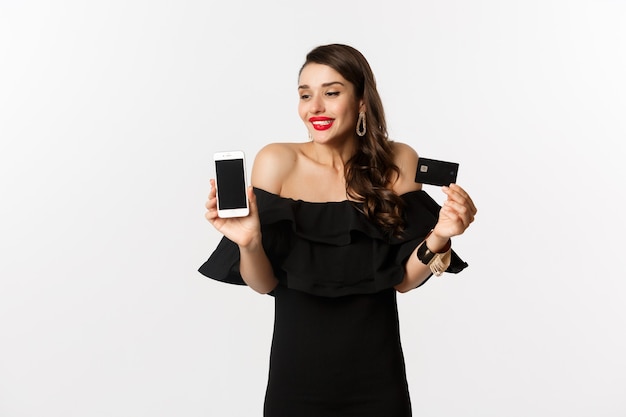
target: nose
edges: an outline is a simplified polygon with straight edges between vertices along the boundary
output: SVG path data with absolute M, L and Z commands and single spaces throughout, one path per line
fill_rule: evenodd
M 315 114 L 322 113 L 324 110 L 324 104 L 322 98 L 318 95 L 312 96 L 309 102 L 309 112 Z

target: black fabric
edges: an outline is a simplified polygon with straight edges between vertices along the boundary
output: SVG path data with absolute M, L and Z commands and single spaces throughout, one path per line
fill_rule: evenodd
M 422 190 L 404 194 L 406 231 L 401 239 L 385 237 L 359 210 L 359 205 L 349 202 L 314 203 L 285 198 L 255 188 L 263 236 L 263 246 L 280 283 L 272 293 L 275 297 L 275 320 L 264 417 L 410 417 L 411 409 L 398 323 L 395 285 L 402 281 L 405 261 L 436 223 L 440 206 Z M 217 280 L 234 284 L 244 284 L 239 272 L 239 251 L 237 245 L 224 237 L 208 260 L 198 269 L 202 274 Z M 459 272 L 467 266 L 453 251 L 452 263 L 447 272 Z
M 440 207 L 423 189 L 401 195 L 405 203 L 404 214 L 407 226 L 402 238 L 388 238 L 358 210 L 359 205 L 348 201 L 321 203 L 314 203 L 286 198 L 255 188 L 263 236 L 264 249 L 273 266 L 275 274 L 283 286 L 316 295 L 335 297 L 352 294 L 368 294 L 392 287 L 402 281 L 405 261 L 436 223 Z M 236 244 L 224 237 L 206 262 L 199 268 L 199 272 L 208 277 L 227 283 L 245 285 L 239 273 L 239 250 Z M 451 264 L 447 271 L 456 274 L 468 266 L 453 250 Z
M 405 365 L 400 342 L 395 290 L 389 289 L 377 293 L 332 297 L 315 296 L 279 285 L 275 292 L 276 308 L 274 334 L 271 353 L 269 379 L 265 401 L 264 417 L 349 417 L 411 417 L 411 407 L 405 373 Z

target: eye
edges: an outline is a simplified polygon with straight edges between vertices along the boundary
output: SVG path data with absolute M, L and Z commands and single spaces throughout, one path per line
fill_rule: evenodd
M 306 100 L 310 98 L 310 95 L 308 94 L 301 94 L 300 97 L 301 100 Z
M 326 93 L 327 96 L 339 96 L 340 94 L 340 92 L 336 91 L 331 91 Z

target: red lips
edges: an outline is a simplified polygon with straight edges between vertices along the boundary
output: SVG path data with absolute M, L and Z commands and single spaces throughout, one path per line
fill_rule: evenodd
M 309 120 L 315 130 L 321 131 L 329 129 L 332 125 L 334 121 L 334 119 L 326 117 L 311 117 Z

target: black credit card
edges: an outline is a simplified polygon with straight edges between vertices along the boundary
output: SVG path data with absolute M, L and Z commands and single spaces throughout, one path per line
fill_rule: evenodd
M 419 157 L 416 175 L 415 178 L 415 182 L 420 183 L 441 186 L 447 186 L 456 181 L 459 165 L 460 164 L 451 162 Z

